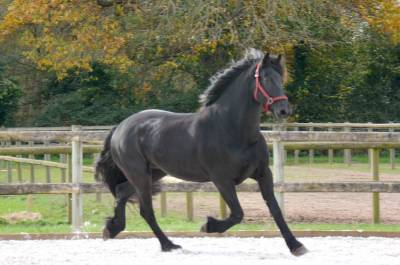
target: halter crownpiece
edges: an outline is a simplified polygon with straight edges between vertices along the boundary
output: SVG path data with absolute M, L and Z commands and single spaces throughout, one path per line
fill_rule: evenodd
M 264 111 L 267 112 L 270 110 L 270 106 L 276 102 L 279 101 L 284 100 L 288 100 L 288 97 L 285 95 L 275 97 L 271 97 L 269 94 L 261 84 L 259 79 L 260 75 L 259 74 L 261 63 L 258 63 L 256 67 L 255 74 L 256 84 L 253 95 L 255 101 L 259 102 L 258 98 L 257 97 L 257 93 L 258 91 L 264 96 L 266 100 L 263 106 Z

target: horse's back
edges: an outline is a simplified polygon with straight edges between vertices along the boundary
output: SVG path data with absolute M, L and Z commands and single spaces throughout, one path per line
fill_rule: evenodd
M 112 137 L 111 144 L 112 147 L 115 148 L 123 149 L 128 146 L 132 146 L 136 142 L 140 141 L 142 142 L 147 139 L 156 140 L 151 138 L 155 137 L 165 128 L 177 123 L 184 123 L 183 120 L 187 120 L 192 114 L 188 113 L 177 113 L 153 109 L 139 112 L 131 115 L 121 122 L 117 127 Z

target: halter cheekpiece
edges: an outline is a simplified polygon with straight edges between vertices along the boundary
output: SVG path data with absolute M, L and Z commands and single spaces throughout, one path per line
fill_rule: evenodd
M 288 100 L 288 97 L 285 95 L 274 97 L 270 96 L 269 94 L 261 84 L 260 79 L 259 81 L 260 76 L 259 74 L 261 63 L 258 63 L 256 67 L 255 74 L 256 85 L 254 91 L 253 96 L 255 101 L 259 102 L 258 98 L 257 97 L 257 93 L 258 91 L 264 96 L 266 100 L 263 106 L 264 111 L 267 112 L 270 110 L 271 105 L 278 101 L 284 100 Z

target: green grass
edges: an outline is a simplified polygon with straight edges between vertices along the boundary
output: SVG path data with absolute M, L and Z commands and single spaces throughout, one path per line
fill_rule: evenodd
M 66 196 L 62 195 L 35 195 L 33 198 L 33 205 L 32 212 L 38 212 L 43 216 L 41 221 L 23 222 L 15 224 L 8 223 L 4 218 L 0 218 L 0 233 L 39 233 L 62 232 L 71 232 L 71 227 L 67 221 Z M 84 221 L 83 231 L 90 232 L 100 232 L 104 224 L 105 217 L 112 214 L 113 199 L 109 196 L 103 196 L 101 204 L 96 201 L 95 195 L 84 195 Z M 169 211 L 167 217 L 160 217 L 157 212 L 157 217 L 159 224 L 167 231 L 198 231 L 202 223 L 202 220 L 197 220 L 190 222 L 185 219 L 185 216 L 180 213 Z M 3 196 L 0 201 L 0 216 L 4 216 L 9 213 L 26 211 L 27 200 L 26 196 Z M 127 231 L 150 231 L 148 226 L 140 215 L 136 206 L 129 206 L 127 213 Z M 242 224 L 235 227 L 235 230 L 264 230 L 265 224 Z
M 42 215 L 42 219 L 38 221 L 10 224 L 5 219 L 0 218 L 0 233 L 59 233 L 72 232 L 71 227 L 67 221 L 66 200 L 66 196 L 62 195 L 34 195 L 32 212 L 38 212 Z M 96 201 L 95 195 L 85 195 L 84 202 L 84 218 L 85 222 L 82 230 L 86 232 L 100 232 L 104 224 L 104 218 L 112 213 L 113 199 L 109 196 L 103 196 L 101 204 Z M 400 232 L 400 225 L 386 224 L 320 224 L 294 223 L 289 225 L 293 230 L 300 231 L 390 231 Z M 167 217 L 160 217 L 157 210 L 157 218 L 161 227 L 166 231 L 198 231 L 202 224 L 205 218 L 197 219 L 192 222 L 187 221 L 183 213 L 169 211 Z M 26 196 L 6 196 L 1 198 L 0 202 L 0 216 L 3 216 L 8 213 L 26 211 Z M 127 213 L 127 226 L 126 231 L 152 231 L 138 213 L 138 209 L 134 206 L 129 206 Z M 234 227 L 229 231 L 273 231 L 277 230 L 275 224 L 269 222 L 267 223 L 243 223 Z

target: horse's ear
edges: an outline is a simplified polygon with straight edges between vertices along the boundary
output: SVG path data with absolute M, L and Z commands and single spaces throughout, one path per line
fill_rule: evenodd
M 269 63 L 270 63 L 271 60 L 270 53 L 266 53 L 263 59 L 262 64 L 264 66 L 265 66 Z

